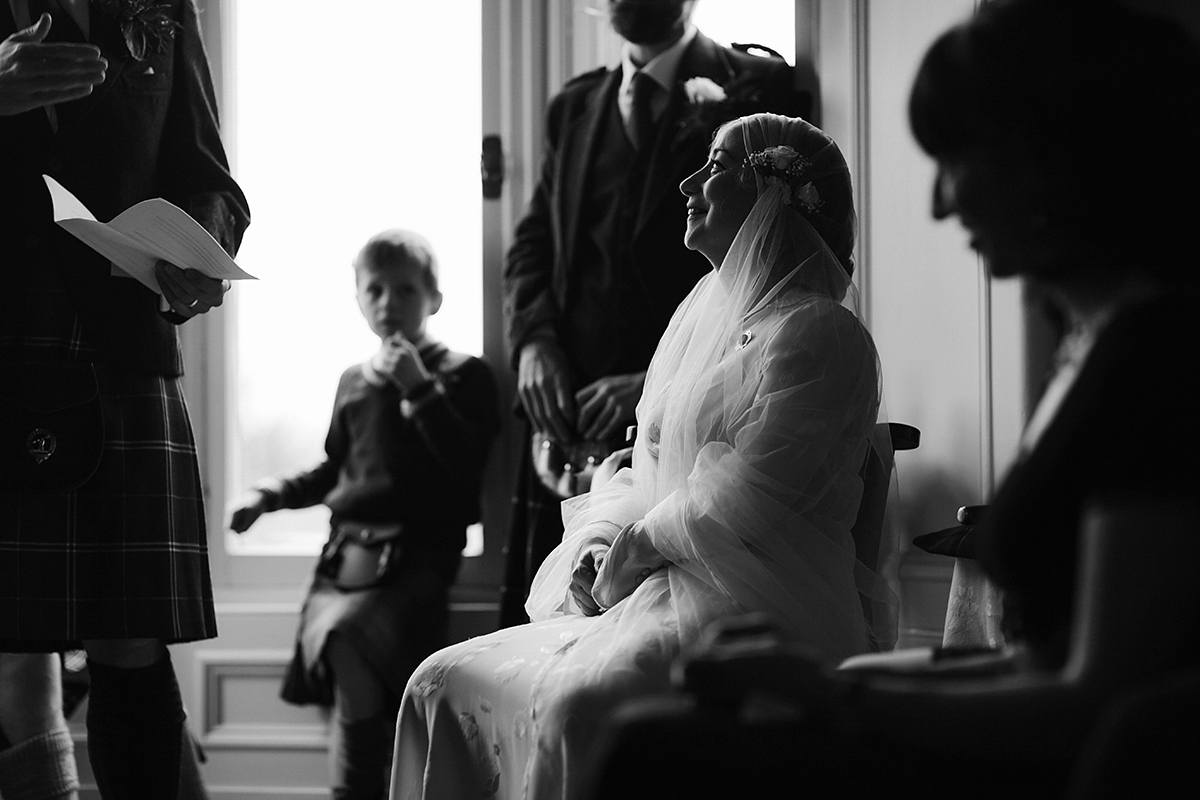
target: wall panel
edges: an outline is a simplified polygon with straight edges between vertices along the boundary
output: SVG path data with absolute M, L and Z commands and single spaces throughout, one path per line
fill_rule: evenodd
M 887 417 L 922 429 L 921 448 L 897 456 L 898 479 L 891 499 L 890 520 L 901 543 L 899 571 L 902 605 L 902 644 L 935 644 L 939 642 L 952 562 L 914 550 L 907 544 L 914 535 L 953 525 L 957 507 L 983 501 L 990 454 L 985 350 L 981 322 L 987 306 L 979 261 L 967 246 L 965 234 L 955 221 L 935 222 L 930 215 L 934 163 L 921 152 L 910 133 L 907 118 L 907 97 L 921 56 L 939 32 L 972 12 L 973 0 L 875 0 L 856 4 L 860 17 L 854 21 L 863 52 L 858 53 L 860 130 L 867 132 L 857 160 L 863 187 L 860 205 L 863 265 L 868 299 L 869 321 L 883 365 Z

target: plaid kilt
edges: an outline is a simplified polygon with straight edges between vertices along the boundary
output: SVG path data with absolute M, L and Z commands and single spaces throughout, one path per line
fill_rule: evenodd
M 136 374 L 101 361 L 95 361 L 105 428 L 104 450 L 96 473 L 81 487 L 67 494 L 34 497 L 0 496 L 0 652 L 72 650 L 83 639 L 155 638 L 171 643 L 211 638 L 216 635 L 201 486 L 194 438 L 178 378 Z M 93 360 L 96 354 L 82 342 L 82 333 L 72 311 L 69 326 L 60 315 L 53 330 L 70 334 L 12 338 L 0 336 L 0 358 L 69 358 Z M 56 319 L 52 312 L 41 321 Z
M 330 579 L 315 573 L 303 606 L 292 660 L 285 675 L 280 694 L 285 701 L 295 704 L 334 705 L 334 678 L 324 659 L 325 644 L 332 633 L 345 638 L 388 688 L 397 706 L 412 672 L 428 656 L 448 644 L 449 610 L 449 589 L 455 579 L 461 557 L 459 552 L 417 552 L 402 555 L 397 573 L 380 586 L 365 590 L 345 592 L 338 590 Z

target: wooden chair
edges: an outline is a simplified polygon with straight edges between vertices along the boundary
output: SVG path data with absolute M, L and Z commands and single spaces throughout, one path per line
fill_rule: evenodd
M 920 444 L 920 431 L 916 427 L 896 422 L 876 424 L 871 444 L 859 473 L 864 485 L 857 516 L 851 530 L 856 549 L 856 557 L 868 566 L 877 564 L 880 553 L 887 500 L 894 463 L 894 452 L 915 449 Z M 864 614 L 869 625 L 874 618 L 875 612 L 869 599 L 862 597 Z

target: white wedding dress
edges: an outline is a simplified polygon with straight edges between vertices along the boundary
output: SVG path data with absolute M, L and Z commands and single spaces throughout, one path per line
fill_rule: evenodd
M 705 277 L 677 310 L 655 354 L 637 411 L 638 431 L 632 464 L 596 492 L 564 502 L 565 539 L 538 571 L 527 607 L 533 622 L 475 638 L 433 654 L 414 672 L 403 700 L 397 728 L 392 797 L 399 800 L 458 798 L 576 798 L 605 715 L 623 698 L 668 689 L 671 662 L 714 619 L 749 611 L 762 612 L 828 662 L 889 645 L 894 631 L 872 630 L 865 620 L 860 595 L 880 603 L 895 602 L 882 580 L 856 559 L 850 532 L 863 491 L 859 474 L 880 402 L 877 357 L 870 335 L 843 301 L 849 279 L 820 238 L 784 201 L 784 188 L 767 183 L 720 270 Z M 632 594 L 599 616 L 581 616 L 567 589 L 581 541 L 599 533 L 611 537 L 637 519 L 669 566 L 649 576 Z

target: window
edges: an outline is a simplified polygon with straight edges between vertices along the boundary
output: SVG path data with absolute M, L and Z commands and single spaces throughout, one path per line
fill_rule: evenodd
M 320 461 L 338 376 L 348 366 L 369 357 L 377 345 L 355 304 L 351 259 L 368 236 L 388 227 L 410 227 L 429 237 L 439 257 L 445 304 L 430 322 L 431 332 L 456 350 L 482 353 L 481 205 L 478 158 L 481 129 L 481 10 L 479 0 L 419 3 L 390 0 L 296 1 L 246 0 L 229 3 L 235 76 L 226 135 L 236 139 L 237 176 L 250 201 L 253 218 L 237 261 L 260 280 L 241 282 L 231 301 L 232 362 L 228 373 L 236 389 L 230 401 L 225 496 L 233 499 L 262 477 L 295 471 Z M 794 61 L 794 0 L 707 0 L 696 5 L 695 24 L 719 41 L 764 43 Z M 265 515 L 245 536 L 226 535 L 226 551 L 233 555 L 312 555 L 327 538 L 328 510 L 320 507 Z M 477 529 L 468 548 L 480 547 Z
M 430 332 L 456 350 L 482 352 L 481 200 L 479 184 L 481 11 L 478 0 L 426 3 L 367 0 L 314 1 L 254 0 L 234 3 L 234 62 L 237 76 L 233 104 L 238 179 L 250 201 L 253 219 L 237 261 L 260 280 L 240 283 L 234 302 L 232 443 L 227 470 L 227 496 L 235 497 L 260 478 L 313 465 L 320 459 L 338 377 L 348 365 L 368 358 L 378 345 L 355 305 L 351 260 L 368 236 L 388 227 L 410 227 L 429 238 L 439 258 L 445 304 L 430 322 Z M 317 552 L 327 536 L 327 509 L 316 508 L 265 515 L 245 536 L 227 536 L 227 549 L 234 554 L 305 554 Z
M 795 1 L 791 0 L 705 0 L 696 4 L 692 20 L 705 34 L 725 44 L 738 43 L 753 43 L 767 46 L 779 53 L 791 64 L 795 64 Z

